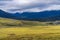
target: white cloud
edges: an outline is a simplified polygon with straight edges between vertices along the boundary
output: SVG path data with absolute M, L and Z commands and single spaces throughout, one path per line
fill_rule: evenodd
M 48 10 L 60 10 L 60 5 L 53 5 L 47 8 L 45 9 Z
M 2 9 L 9 12 L 14 12 L 18 11 L 25 12 L 25 11 L 30 12 L 38 12 L 44 10 L 60 10 L 60 1 L 58 0 L 5 0 L 3 1 L 4 0 L 0 1 L 0 9 Z

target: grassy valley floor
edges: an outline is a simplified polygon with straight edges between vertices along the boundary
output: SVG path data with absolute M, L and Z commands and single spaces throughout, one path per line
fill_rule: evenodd
M 60 25 L 50 25 L 45 23 L 47 22 L 40 22 L 32 21 L 34 22 L 30 21 L 26 21 L 16 20 L 10 19 L 0 18 L 0 40 L 60 40 Z

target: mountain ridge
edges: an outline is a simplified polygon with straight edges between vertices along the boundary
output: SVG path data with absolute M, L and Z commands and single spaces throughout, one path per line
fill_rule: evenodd
M 55 10 L 49 11 L 37 12 L 28 12 L 18 13 L 18 12 L 14 14 L 6 12 L 2 10 L 0 10 L 0 17 L 9 18 L 21 20 L 25 20 L 38 21 L 53 21 L 60 20 L 60 10 Z

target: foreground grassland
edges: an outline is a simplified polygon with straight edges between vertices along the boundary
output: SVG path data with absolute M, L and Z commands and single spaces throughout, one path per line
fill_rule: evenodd
M 42 25 L 42 27 L 38 26 L 34 27 L 36 26 L 32 27 L 18 27 L 6 28 L 1 28 L 0 31 L 0 40 L 60 40 L 60 26 L 47 26 L 43 27 Z
M 45 23 L 47 22 L 40 22 L 32 21 L 34 22 L 30 21 L 26 21 L 18 20 L 14 20 L 10 19 L 0 18 L 0 40 L 60 40 L 60 25 L 50 25 Z

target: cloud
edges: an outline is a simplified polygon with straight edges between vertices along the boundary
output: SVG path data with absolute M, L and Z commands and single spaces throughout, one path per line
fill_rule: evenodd
M 23 12 L 37 12 L 47 10 L 60 10 L 60 0 L 0 0 L 0 9 L 10 12 L 18 12 L 16 11 Z
M 1 1 L 13 1 L 11 0 L 0 0 Z

